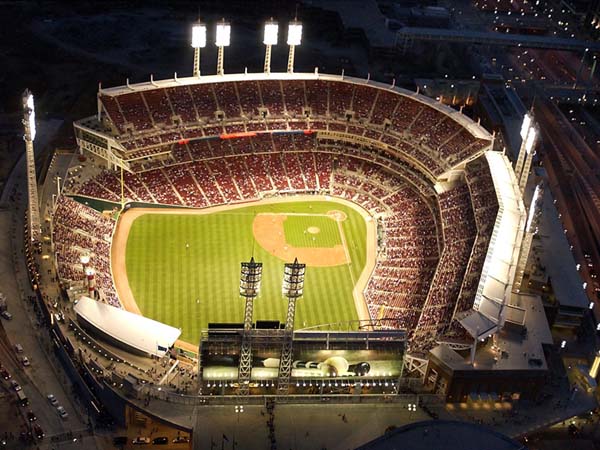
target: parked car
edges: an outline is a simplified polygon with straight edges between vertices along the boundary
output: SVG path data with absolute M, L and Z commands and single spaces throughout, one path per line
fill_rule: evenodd
M 39 439 L 44 439 L 42 438 L 46 435 L 45 434 L 42 428 L 37 424 L 34 425 L 34 430 L 35 436 Z
M 10 373 L 4 368 L 1 368 L 0 371 L 0 375 L 6 380 L 10 379 L 11 377 Z
M 58 406 L 58 401 L 53 394 L 48 394 L 47 397 L 48 401 L 54 406 Z
M 68 414 L 64 408 L 63 406 L 57 406 L 57 410 L 60 416 L 63 420 L 66 420 L 68 418 Z
M 31 365 L 30 361 L 29 360 L 26 356 L 23 356 L 21 359 L 23 366 L 27 367 Z
M 18 343 L 15 345 L 15 349 L 17 353 L 23 353 L 24 350 L 21 344 Z
M 145 437 L 139 436 L 132 440 L 132 444 L 135 445 L 141 445 L 150 444 L 151 441 L 149 437 Z
M 27 418 L 29 422 L 32 422 L 37 420 L 37 418 L 33 411 L 32 410 L 28 410 L 27 414 Z
M 8 320 L 12 320 L 12 316 L 13 317 L 11 313 L 5 310 L 0 313 L 0 314 L 4 319 Z
M 158 437 L 153 439 L 152 442 L 153 445 L 165 445 L 169 443 L 169 441 L 168 437 L 162 436 L 164 437 Z
M 177 436 L 177 437 L 173 439 L 172 443 L 176 444 L 183 443 L 189 443 L 189 437 L 185 436 Z
M 20 391 L 22 388 L 17 381 L 13 380 L 10 380 L 11 387 L 16 391 Z

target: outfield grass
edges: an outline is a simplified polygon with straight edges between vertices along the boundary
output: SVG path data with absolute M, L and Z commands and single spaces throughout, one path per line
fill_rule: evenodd
M 263 278 L 260 296 L 255 304 L 254 318 L 261 320 L 285 320 L 286 301 L 280 296 L 284 262 L 261 248 L 254 239 L 252 229 L 253 219 L 257 213 L 286 213 L 323 214 L 333 209 L 343 211 L 348 216 L 342 225 L 352 264 L 332 267 L 308 267 L 306 272 L 305 295 L 299 302 L 296 314 L 296 328 L 326 323 L 345 322 L 358 319 L 352 294 L 354 280 L 358 279 L 366 262 L 366 225 L 362 216 L 353 209 L 334 202 L 316 201 L 281 203 L 248 207 L 211 214 L 147 214 L 139 217 L 132 224 L 126 248 L 126 264 L 129 283 L 137 303 L 145 316 L 183 329 L 181 339 L 194 344 L 198 342 L 201 330 L 207 327 L 208 322 L 241 322 L 243 318 L 243 303 L 238 294 L 240 262 L 249 260 L 251 255 L 263 263 Z M 298 247 L 312 245 L 312 240 L 304 242 L 306 236 L 303 232 L 308 226 L 316 226 L 322 230 L 318 235 L 323 246 L 331 246 L 341 242 L 336 223 L 326 216 L 287 216 L 295 218 L 284 227 L 286 238 L 291 240 L 290 244 Z

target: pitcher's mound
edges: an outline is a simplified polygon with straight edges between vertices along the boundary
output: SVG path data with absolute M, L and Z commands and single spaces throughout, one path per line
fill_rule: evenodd
M 320 228 L 313 226 L 312 226 L 307 229 L 308 233 L 315 234 L 321 233 L 320 232 Z

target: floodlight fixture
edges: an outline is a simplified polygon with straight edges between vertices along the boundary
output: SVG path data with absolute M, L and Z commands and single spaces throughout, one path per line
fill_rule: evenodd
M 300 298 L 303 294 L 304 281 L 306 265 L 298 262 L 297 257 L 293 263 L 286 263 L 284 267 L 283 291 L 283 295 L 288 298 Z
M 529 155 L 535 146 L 537 139 L 537 129 L 533 127 L 530 127 L 527 136 L 525 144 L 525 148 L 527 153 Z
M 27 107 L 32 111 L 34 111 L 34 99 L 33 94 L 29 94 L 27 97 L 26 104 Z
M 302 34 L 302 24 L 297 21 L 289 22 L 288 29 L 287 45 L 296 46 L 301 44 Z
M 265 23 L 263 44 L 268 45 L 277 45 L 278 39 L 278 23 L 272 20 Z
M 301 22 L 295 20 L 290 22 L 288 26 L 288 30 L 287 43 L 289 47 L 288 65 L 287 69 L 288 73 L 293 73 L 294 65 L 295 51 L 295 47 L 301 44 L 302 34 L 302 26 Z
M 525 140 L 529 130 L 532 120 L 531 116 L 529 114 L 525 114 L 522 124 L 520 132 L 520 135 L 523 140 Z
M 205 24 L 199 22 L 192 25 L 192 37 L 191 46 L 194 48 L 202 48 L 206 47 L 207 35 L 207 29 Z
M 258 296 L 262 277 L 262 263 L 254 261 L 254 258 L 251 258 L 250 262 L 241 262 L 240 287 L 240 296 L 247 298 L 254 298 Z
M 230 41 L 231 25 L 223 20 L 217 24 L 216 29 L 216 39 L 215 43 L 217 47 L 225 47 L 230 45 Z
M 217 75 L 224 75 L 224 47 L 229 46 L 230 44 L 231 25 L 223 19 L 221 22 L 217 23 L 216 30 L 216 38 L 215 43 L 218 48 Z
M 23 108 L 25 116 L 25 140 L 34 141 L 36 134 L 35 115 L 34 98 L 32 93 L 28 90 L 24 92 L 23 101 Z

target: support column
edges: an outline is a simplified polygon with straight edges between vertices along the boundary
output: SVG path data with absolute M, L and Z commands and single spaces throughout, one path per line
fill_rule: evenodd
M 289 73 L 293 73 L 294 71 L 295 48 L 295 45 L 290 45 L 289 48 L 288 58 L 287 71 Z
M 194 53 L 193 72 L 193 76 L 198 77 L 200 77 L 200 49 L 199 47 L 194 49 Z
M 218 49 L 217 70 L 217 75 L 224 75 L 224 47 L 219 45 Z
M 266 74 L 270 74 L 271 56 L 272 46 L 270 45 L 266 45 L 265 55 L 264 68 L 264 73 Z

